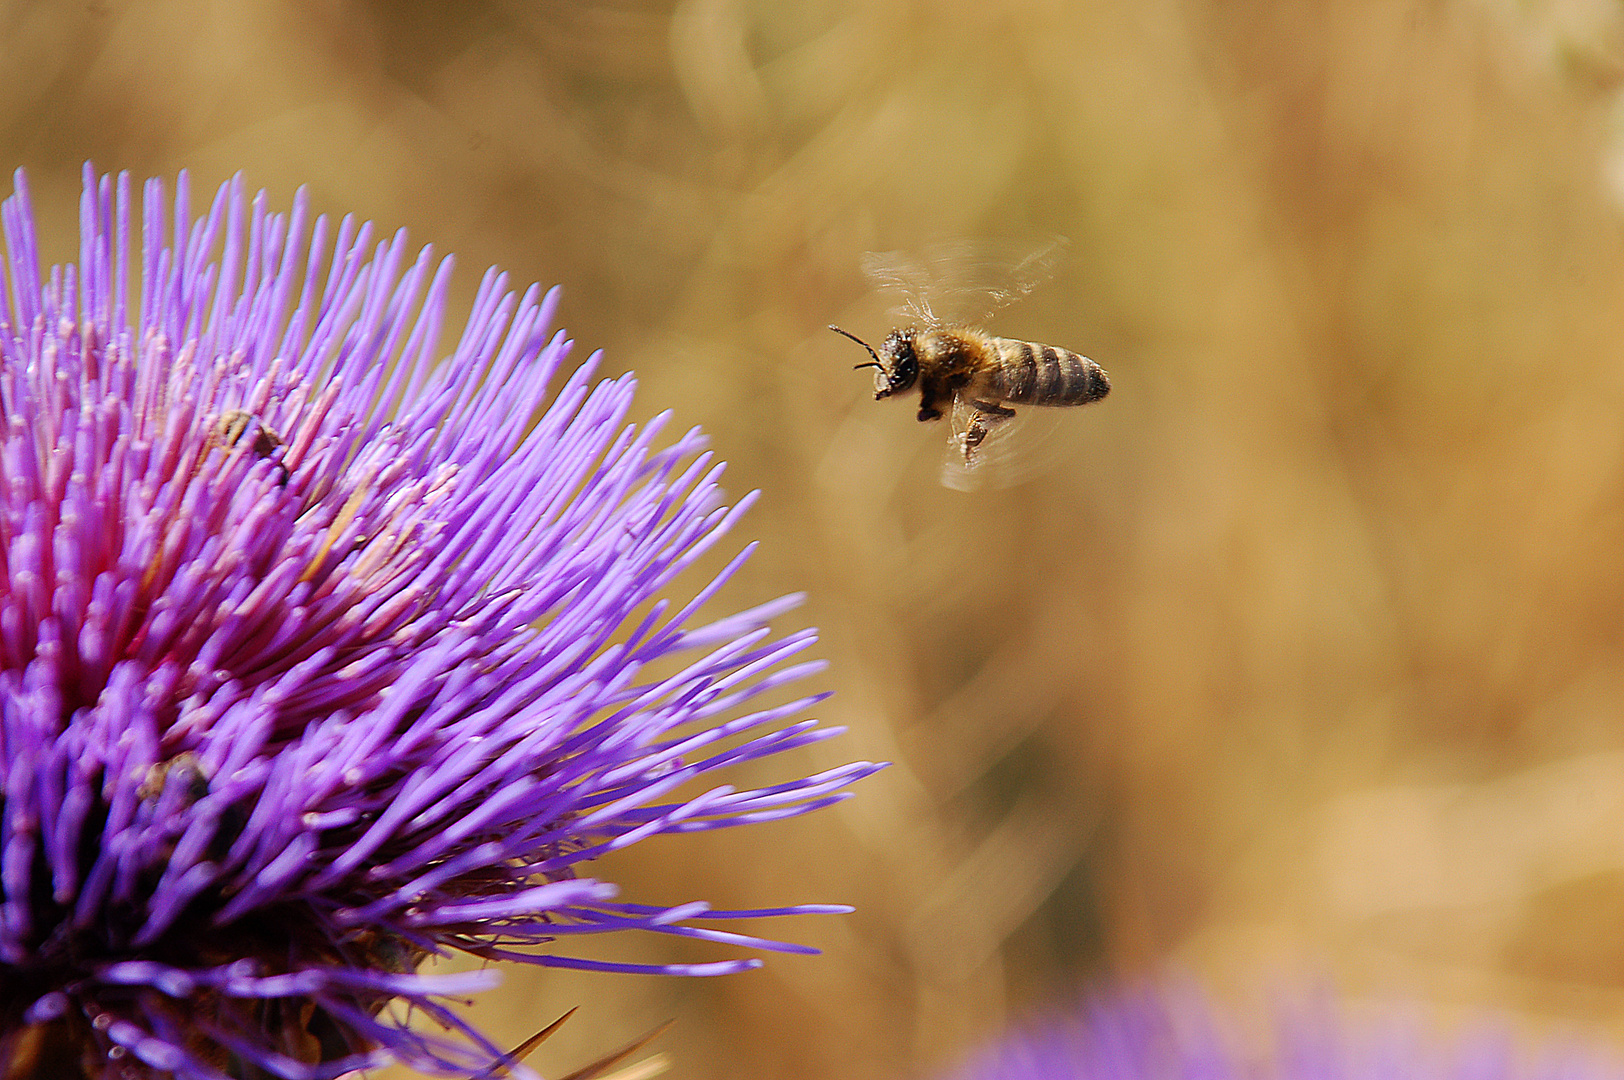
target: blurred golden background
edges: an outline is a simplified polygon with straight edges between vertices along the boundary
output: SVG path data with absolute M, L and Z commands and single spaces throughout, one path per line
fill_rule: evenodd
M 582 1011 L 531 1061 L 556 1076 L 674 1016 L 658 1043 L 680 1079 L 918 1077 L 1089 980 L 1175 968 L 1238 998 L 1291 978 L 1326 979 L 1347 991 L 1624 1031 L 1624 7 L 1601 0 L 1140 0 L 727 0 L 324 4 L 94 1 L 79 5 L 0 4 L 0 161 L 28 168 L 51 257 L 72 259 L 80 163 L 166 177 L 187 166 L 202 192 L 239 170 L 280 209 L 307 183 L 319 210 L 356 213 L 458 255 L 461 311 L 486 265 L 566 288 L 562 319 L 582 346 L 641 376 L 640 407 L 710 431 L 735 493 L 766 492 L 736 537 L 765 543 L 724 601 L 735 608 L 804 588 L 837 696 L 817 714 L 851 733 L 757 779 L 868 756 L 897 762 L 841 808 L 792 823 L 651 842 L 603 867 L 634 899 L 738 906 L 849 901 L 858 913 L 753 927 L 824 948 L 737 978 L 689 981 L 515 970 L 474 1016 L 514 1044 L 574 1004 Z M 857 348 L 823 329 L 831 321 L 878 341 L 891 318 L 857 269 L 864 251 L 1055 234 L 1071 240 L 1056 278 L 990 328 L 1087 352 L 1112 373 L 1112 397 L 1063 419 L 1057 465 L 1021 486 L 962 495 L 935 483 L 944 440 L 899 403 L 874 404 Z M 594 955 L 662 961 L 726 955 L 660 940 L 590 943 Z

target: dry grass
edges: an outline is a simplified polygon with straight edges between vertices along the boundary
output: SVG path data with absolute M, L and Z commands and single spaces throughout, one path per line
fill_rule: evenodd
M 766 542 L 731 602 L 806 588 L 839 694 L 822 715 L 853 730 L 808 767 L 862 755 L 898 762 L 842 810 L 793 824 L 651 844 L 612 868 L 645 896 L 743 906 L 790 900 L 849 900 L 860 912 L 789 927 L 828 956 L 771 960 L 764 974 L 703 983 L 519 972 L 479 1013 L 514 1044 L 575 1003 L 583 1012 L 536 1059 L 561 1074 L 674 1015 L 672 1077 L 897 1078 L 937 1067 L 1027 1008 L 1092 976 L 1177 964 L 1226 989 L 1291 972 L 1325 972 L 1353 993 L 1412 993 L 1451 1007 L 1485 1003 L 1624 1029 L 1624 270 L 1619 10 L 1598 0 L 1101 3 L 1064 0 L 686 0 L 670 5 L 525 3 L 215 6 L 99 0 L 75 11 L 18 3 L 1 6 L 0 157 L 28 167 L 44 214 L 68 228 L 82 159 L 148 176 L 187 166 L 206 184 L 242 169 L 280 204 L 307 182 L 322 210 L 354 210 L 460 254 L 464 297 L 486 263 L 568 288 L 563 317 L 580 342 L 641 373 L 645 406 L 707 427 L 741 490 L 767 490 L 743 532 Z M 1089 352 L 1112 372 L 1113 397 L 1062 425 L 1060 466 L 1018 488 L 962 496 L 934 484 L 939 442 L 900 406 L 875 406 L 831 320 L 876 339 L 889 327 L 857 271 L 860 253 L 965 235 L 997 239 L 1047 233 L 1069 236 L 1071 259 L 1050 285 L 993 328 Z

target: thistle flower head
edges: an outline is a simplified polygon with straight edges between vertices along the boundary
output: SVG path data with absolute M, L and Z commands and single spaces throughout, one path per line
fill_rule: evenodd
M 705 784 L 708 774 L 832 735 L 796 717 L 816 699 L 754 701 L 819 668 L 802 658 L 810 633 L 774 638 L 766 625 L 794 596 L 707 623 L 699 612 L 748 551 L 687 599 L 668 599 L 673 580 L 725 534 L 750 500 L 725 506 L 697 431 L 660 444 L 667 417 L 630 425 L 631 378 L 593 382 L 591 360 L 548 393 L 571 344 L 550 328 L 557 292 L 514 294 L 499 273 L 486 274 L 467 324 L 448 356 L 439 346 L 450 263 L 351 221 L 310 220 L 303 191 L 284 217 L 232 181 L 195 220 L 183 173 L 172 206 L 159 182 L 146 184 L 134 271 L 129 183 L 85 174 L 79 262 L 42 274 L 24 177 L 2 210 L 7 253 L 0 311 L 0 1075 L 324 1077 L 393 1059 L 447 1074 L 478 1074 L 502 1055 L 443 1001 L 490 983 L 488 975 L 418 975 L 423 957 L 455 951 L 553 966 L 607 969 L 577 938 L 637 928 L 768 948 L 790 947 L 708 927 L 711 918 L 827 909 L 727 912 L 622 902 L 583 866 L 644 837 L 788 817 L 831 803 L 874 766 L 858 764 L 752 791 Z M 697 974 L 741 970 L 754 960 L 642 969 Z M 403 1003 L 442 1027 L 410 1030 Z
M 1413 1017 L 1390 1015 L 1382 1022 L 1358 1024 L 1340 1016 L 1325 999 L 1283 1007 L 1265 1036 L 1247 1040 L 1191 987 L 1155 988 L 1118 989 L 1095 997 L 1079 1009 L 1056 1015 L 984 1051 L 950 1076 L 952 1080 L 1624 1080 L 1616 1055 L 1579 1047 L 1531 1054 L 1501 1026 L 1485 1024 L 1452 1041 L 1425 1037 Z

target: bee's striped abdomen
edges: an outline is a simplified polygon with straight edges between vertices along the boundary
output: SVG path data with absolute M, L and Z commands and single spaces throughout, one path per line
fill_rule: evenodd
M 1008 403 L 1053 406 L 1081 405 L 1101 399 L 1110 391 L 1109 379 L 1103 369 L 1093 360 L 1062 348 L 1004 338 L 993 338 L 991 343 L 998 353 L 997 371 L 992 380 L 996 394 Z

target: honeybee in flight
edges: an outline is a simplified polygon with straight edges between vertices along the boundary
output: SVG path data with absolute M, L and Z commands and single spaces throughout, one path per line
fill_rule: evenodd
M 1011 405 L 1062 407 L 1087 404 L 1105 398 L 1111 387 L 1106 373 L 1097 362 L 1065 348 L 992 335 L 971 325 L 945 325 L 933 312 L 930 294 L 944 292 L 944 286 L 933 278 L 933 266 L 956 257 L 939 253 L 926 264 L 893 253 L 865 257 L 864 270 L 881 287 L 902 290 L 908 298 L 901 311 L 912 318 L 910 324 L 892 330 L 877 349 L 838 325 L 828 327 L 863 346 L 873 359 L 854 368 L 875 367 L 875 398 L 880 400 L 918 388 L 921 397 L 917 420 L 930 423 L 952 411 L 951 457 L 943 480 L 951 486 L 970 487 L 970 472 L 983 463 L 987 438 L 1017 415 Z M 1004 271 L 1013 281 L 1006 288 L 981 290 L 993 311 L 1029 292 L 1049 276 L 1063 242 L 1056 241 Z

